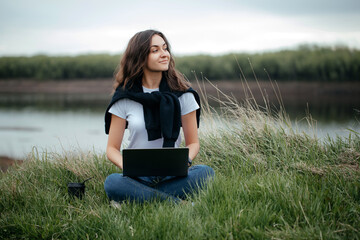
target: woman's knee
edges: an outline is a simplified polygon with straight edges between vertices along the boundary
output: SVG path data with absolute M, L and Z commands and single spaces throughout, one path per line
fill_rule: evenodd
M 115 191 L 118 187 L 120 182 L 123 177 L 123 175 L 118 173 L 114 173 L 110 175 L 109 175 L 106 179 L 104 183 L 104 187 L 105 191 L 107 194 L 108 195 Z
M 206 165 L 196 165 L 192 167 L 189 170 L 188 180 L 193 183 L 189 184 L 192 185 L 194 184 L 203 186 L 207 181 L 212 179 L 213 178 L 215 174 L 214 170 L 210 167 Z
M 213 169 L 209 166 L 205 165 L 197 165 L 193 167 L 198 173 L 199 174 L 205 178 L 207 178 L 214 177 L 215 173 Z

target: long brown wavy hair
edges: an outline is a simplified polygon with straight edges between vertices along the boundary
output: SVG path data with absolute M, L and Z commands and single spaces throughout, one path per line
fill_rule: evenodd
M 125 86 L 131 85 L 136 81 L 142 81 L 143 73 L 144 75 L 143 69 L 147 60 L 147 58 L 150 52 L 150 47 L 152 36 L 157 35 L 163 38 L 167 46 L 170 55 L 170 59 L 169 66 L 168 70 L 163 72 L 163 76 L 166 80 L 171 90 L 176 91 L 183 91 L 187 90 L 190 86 L 190 84 L 184 77 L 180 72 L 175 69 L 175 64 L 174 59 L 171 53 L 170 45 L 164 34 L 158 31 L 150 29 L 136 33 L 130 40 L 127 47 L 117 68 L 115 72 L 115 76 L 114 89 L 115 89 L 119 86 L 123 86 L 125 89 Z

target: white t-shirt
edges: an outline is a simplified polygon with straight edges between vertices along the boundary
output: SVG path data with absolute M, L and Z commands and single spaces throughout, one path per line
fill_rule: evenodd
M 124 97 L 112 105 L 112 106 L 109 110 L 110 113 L 127 120 L 128 124 L 129 136 L 129 143 L 128 148 L 161 148 L 163 144 L 163 138 L 157 139 L 152 141 L 148 141 L 148 137 L 147 132 L 145 126 L 145 122 L 142 104 Z M 199 105 L 197 103 L 193 94 L 188 92 L 180 96 L 179 99 L 181 110 L 181 115 L 185 115 L 198 109 L 199 109 Z M 159 91 L 159 89 L 150 89 L 143 87 L 143 91 L 150 93 L 154 91 Z M 175 143 L 175 147 L 179 147 L 181 142 L 181 133 Z

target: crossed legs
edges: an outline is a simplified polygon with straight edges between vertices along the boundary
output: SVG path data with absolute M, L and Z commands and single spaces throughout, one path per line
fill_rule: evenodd
M 129 201 L 145 202 L 153 199 L 168 200 L 178 202 L 186 198 L 187 195 L 196 192 L 205 186 L 207 181 L 214 176 L 214 172 L 211 167 L 204 165 L 197 165 L 190 168 L 189 169 L 187 177 L 173 177 L 169 176 L 165 177 L 140 177 L 136 179 L 128 177 L 124 177 L 122 174 L 116 173 L 109 175 L 105 181 L 104 186 L 106 194 L 110 200 L 118 201 L 131 200 Z

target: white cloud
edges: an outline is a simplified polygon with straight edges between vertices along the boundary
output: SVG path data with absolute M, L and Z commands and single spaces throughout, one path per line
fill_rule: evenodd
M 169 39 L 175 53 L 180 54 L 207 53 L 217 54 L 232 51 L 261 51 L 295 46 L 302 43 L 336 44 L 340 43 L 359 48 L 360 23 L 360 15 L 353 14 L 356 10 L 352 10 L 347 7 L 343 9 L 344 13 L 338 12 L 334 13 L 334 3 L 323 9 L 327 10 L 320 13 L 319 9 L 312 10 L 318 14 L 305 13 L 304 6 L 300 3 L 296 6 L 289 4 L 282 5 L 281 9 L 276 10 L 276 1 L 270 7 L 262 1 L 247 2 L 243 1 L 220 1 L 216 0 L 191 2 L 186 0 L 181 2 L 167 1 L 147 2 L 138 0 L 130 2 L 114 1 L 65 1 L 60 2 L 38 1 L 42 3 L 32 7 L 29 1 L 15 0 L 11 3 L 0 0 L 0 4 L 4 7 L 0 12 L 0 55 L 12 55 L 44 53 L 53 54 L 75 54 L 93 52 L 99 52 L 118 53 L 124 50 L 128 41 L 133 34 L 144 29 L 153 28 L 163 31 Z M 290 14 L 295 7 L 299 7 L 299 14 Z

